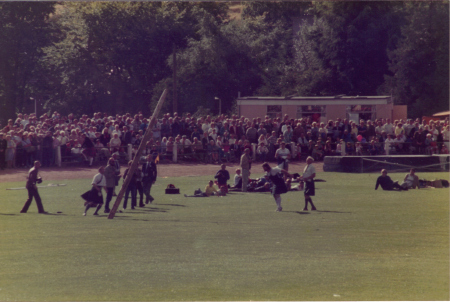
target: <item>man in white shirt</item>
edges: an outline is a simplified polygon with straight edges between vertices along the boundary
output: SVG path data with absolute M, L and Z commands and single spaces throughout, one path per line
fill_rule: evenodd
M 92 181 L 92 189 L 86 194 L 87 200 L 85 203 L 86 208 L 82 216 L 86 216 L 87 212 L 90 207 L 96 207 L 96 210 L 93 215 L 98 215 L 98 211 L 99 211 L 103 204 L 102 188 L 106 187 L 106 177 L 102 174 L 104 174 L 104 167 L 100 167 L 98 170 L 99 173 L 95 175 Z
M 306 166 L 304 169 L 303 174 L 301 177 L 301 181 L 302 179 L 305 183 L 304 193 L 305 199 L 305 206 L 303 210 L 304 211 L 308 211 L 308 203 L 312 204 L 311 205 L 311 210 L 315 211 L 317 209 L 316 208 L 312 201 L 311 196 L 315 196 L 315 190 L 314 179 L 316 176 L 316 170 L 314 166 L 312 166 L 312 162 L 315 160 L 310 156 L 306 159 Z
M 394 126 L 391 122 L 389 118 L 388 118 L 386 122 L 387 123 L 383 125 L 383 129 L 386 133 L 386 134 L 390 135 L 389 134 L 393 135 L 394 133 Z

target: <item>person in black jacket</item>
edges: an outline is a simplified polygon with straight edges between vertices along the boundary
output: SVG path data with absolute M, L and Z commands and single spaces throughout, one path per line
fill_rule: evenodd
M 53 142 L 52 133 L 49 131 L 47 131 L 46 135 L 43 139 L 42 146 L 42 157 L 43 163 L 41 164 L 45 167 L 49 167 L 52 163 L 51 162 L 53 154 L 52 155 L 53 149 Z
M 214 177 L 215 178 L 217 179 L 219 189 L 224 190 L 226 194 L 228 191 L 227 181 L 230 179 L 230 175 L 228 171 L 226 169 L 226 165 L 224 164 L 221 165 L 221 170 L 218 171 Z
M 388 176 L 387 175 L 387 171 L 386 169 L 382 169 L 381 172 L 381 177 L 380 175 L 377 179 L 375 190 L 377 190 L 379 186 L 381 186 L 383 190 L 402 190 L 403 188 L 396 182 L 392 181 L 390 177 Z
M 154 199 L 150 194 L 151 188 L 152 186 L 155 182 L 157 178 L 157 169 L 155 161 L 158 155 L 157 153 L 153 153 L 152 155 L 148 155 L 146 158 L 146 162 L 142 166 L 142 176 L 143 174 L 142 182 L 144 194 L 146 197 L 146 204 L 151 203 L 152 203 Z
M 122 146 L 123 146 L 127 147 L 129 143 L 130 145 L 132 141 L 132 134 L 128 129 L 128 127 L 124 126 L 123 128 L 122 137 L 121 142 L 122 140 Z
M 6 165 L 6 157 L 7 141 L 8 140 L 4 139 L 4 134 L 2 133 L 0 133 L 0 169 L 3 170 L 5 169 Z
M 137 201 L 137 182 L 139 178 L 140 180 L 140 173 L 141 173 L 139 169 L 136 169 L 133 175 L 132 176 L 127 188 L 124 198 L 123 209 L 126 210 L 129 195 L 131 192 L 131 209 L 135 209 Z M 130 170 L 133 161 L 129 161 L 128 163 L 128 167 L 125 171 L 123 176 L 124 182 Z
M 26 188 L 28 191 L 28 198 L 22 209 L 20 213 L 27 213 L 29 206 L 30 206 L 33 199 L 34 198 L 38 209 L 38 213 L 45 214 L 49 213 L 45 211 L 37 188 L 37 183 L 41 182 L 41 180 L 39 176 L 39 169 L 41 165 L 39 161 L 35 161 L 34 163 L 34 167 L 29 170 L 28 179 L 27 178 Z
M 95 148 L 94 144 L 91 140 L 86 134 L 82 134 L 81 136 L 83 140 L 83 142 L 81 146 L 83 150 L 82 150 L 81 154 L 85 157 L 86 161 L 89 161 L 89 166 L 92 166 L 93 160 L 95 156 Z

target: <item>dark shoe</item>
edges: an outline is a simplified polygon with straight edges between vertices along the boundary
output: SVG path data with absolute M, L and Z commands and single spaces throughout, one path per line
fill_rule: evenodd
M 136 207 L 131 207 L 132 210 L 136 209 L 134 208 Z
M 50 212 L 44 211 L 43 212 L 39 212 L 39 214 L 50 214 Z
M 106 209 L 105 208 L 104 213 L 110 213 L 110 209 Z
M 316 211 L 316 208 L 314 207 L 310 210 L 315 211 Z
M 99 214 L 98 213 L 94 213 L 93 215 L 98 216 Z
M 139 207 L 145 207 L 145 204 L 139 204 Z
M 304 211 L 308 211 L 308 209 L 306 207 L 302 210 Z

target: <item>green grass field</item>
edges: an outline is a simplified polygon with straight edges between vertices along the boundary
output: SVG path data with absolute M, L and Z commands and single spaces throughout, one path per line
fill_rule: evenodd
M 449 189 L 427 189 L 402 192 L 374 191 L 377 174 L 318 173 L 318 177 L 327 181 L 317 183 L 314 200 L 319 212 L 301 212 L 304 204 L 302 192 L 292 192 L 282 195 L 283 213 L 275 212 L 276 206 L 271 195 L 260 193 L 234 193 L 225 197 L 185 198 L 183 194 L 205 186 L 209 177 L 184 177 L 159 179 L 152 190 L 155 201 L 153 205 L 119 214 L 112 220 L 108 220 L 105 213 L 95 218 L 92 208 L 86 217 L 82 216 L 83 202 L 79 196 L 90 187 L 91 179 L 46 181 L 43 185 L 50 183 L 64 183 L 68 186 L 39 189 L 45 209 L 53 214 L 40 216 L 33 201 L 28 214 L 18 214 L 27 197 L 27 190 L 6 190 L 6 188 L 22 187 L 25 183 L 1 183 L 0 222 L 0 301 L 114 301 L 271 300 L 449 300 Z M 418 173 L 419 177 L 430 179 L 448 179 L 448 173 Z M 164 195 L 164 189 L 171 182 L 181 189 L 181 195 Z M 402 179 L 402 174 L 389 174 L 394 179 Z

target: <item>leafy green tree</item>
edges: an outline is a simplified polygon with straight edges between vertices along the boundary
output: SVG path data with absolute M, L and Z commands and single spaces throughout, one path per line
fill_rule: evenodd
M 13 118 L 18 110 L 23 110 L 26 105 L 25 101 L 32 96 L 32 85 L 33 79 L 37 79 L 40 75 L 36 73 L 37 62 L 42 55 L 42 47 L 49 43 L 49 33 L 48 21 L 49 17 L 54 11 L 55 4 L 51 2 L 0 2 L 0 108 L 0 118 Z
M 263 17 L 264 22 L 273 23 L 281 22 L 282 26 L 289 28 L 293 26 L 294 20 L 308 14 L 307 11 L 312 6 L 312 2 L 302 1 L 253 1 L 244 3 L 243 14 L 242 14 L 244 19 L 249 18 Z
M 219 103 L 214 97 L 220 98 L 222 102 L 221 112 L 230 111 L 239 92 L 243 95 L 252 95 L 259 89 L 269 84 L 273 76 L 278 73 L 282 73 L 291 41 L 291 31 L 285 29 L 278 24 L 273 25 L 263 21 L 263 18 L 251 18 L 240 21 L 235 21 L 224 23 L 219 23 L 206 11 L 199 9 L 197 13 L 199 28 L 198 32 L 200 39 L 189 39 L 187 48 L 179 53 L 177 62 L 178 70 L 178 91 L 180 112 L 195 112 L 199 106 L 212 109 L 213 113 L 219 113 Z M 153 100 L 156 104 L 158 93 Z M 169 65 L 174 64 L 169 57 Z M 170 76 L 167 81 L 173 80 Z
M 308 59 L 304 69 L 297 79 L 297 91 L 314 95 L 346 94 L 351 95 L 375 95 L 378 87 L 384 82 L 384 75 L 389 72 L 387 50 L 393 48 L 398 35 L 401 22 L 401 15 L 397 14 L 397 10 L 401 7 L 401 3 L 393 2 L 315 2 L 311 12 L 317 17 L 314 25 L 303 33 L 302 37 L 309 46 Z
M 380 92 L 393 94 L 396 103 L 408 105 L 408 115 L 414 117 L 420 117 L 449 109 L 449 2 L 412 2 L 404 4 L 408 22 L 402 28 L 402 36 L 397 47 L 389 53 L 390 61 L 389 65 L 392 75 L 386 77 L 386 83 L 380 88 Z
M 197 37 L 198 23 L 194 14 L 199 7 L 208 12 L 217 23 L 225 18 L 226 4 L 178 2 L 69 2 L 63 4 L 64 8 L 54 26 L 61 29 L 60 40 L 51 47 L 46 49 L 47 56 L 43 62 L 54 76 L 54 81 L 61 89 L 61 93 L 53 94 L 48 103 L 49 108 L 59 108 L 64 111 L 71 110 L 75 112 L 104 111 L 114 114 L 120 112 L 141 110 L 149 114 L 149 103 L 159 82 L 173 73 L 166 61 L 175 48 L 182 49 L 186 47 L 188 37 Z

